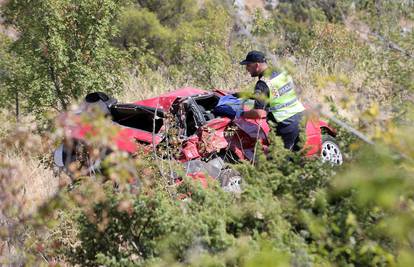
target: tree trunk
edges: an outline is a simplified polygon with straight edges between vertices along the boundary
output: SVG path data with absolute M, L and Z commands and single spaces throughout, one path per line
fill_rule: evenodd
M 67 109 L 67 104 L 64 98 L 64 96 L 61 89 L 60 82 L 56 73 L 55 72 L 54 68 L 51 66 L 49 66 L 49 68 L 50 76 L 54 84 L 55 90 L 56 95 L 59 100 L 64 111 L 68 110 Z
M 15 96 L 15 111 L 16 121 L 19 122 L 19 97 L 18 92 L 16 89 Z

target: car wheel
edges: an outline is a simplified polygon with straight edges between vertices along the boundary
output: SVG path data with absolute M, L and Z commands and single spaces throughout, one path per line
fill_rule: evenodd
M 242 191 L 241 185 L 242 181 L 242 178 L 240 174 L 236 171 L 228 168 L 223 170 L 222 171 L 218 178 L 221 184 L 222 189 L 227 192 L 237 193 L 241 193 Z
M 322 136 L 321 157 L 322 161 L 325 162 L 331 163 L 333 165 L 341 165 L 343 162 L 343 158 L 342 153 L 337 142 L 335 138 L 329 135 L 324 135 Z

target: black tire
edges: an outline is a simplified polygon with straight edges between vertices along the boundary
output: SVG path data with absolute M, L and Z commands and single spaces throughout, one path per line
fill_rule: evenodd
M 328 162 L 333 165 L 341 165 L 343 162 L 343 157 L 338 143 L 334 137 L 328 134 L 324 134 L 322 137 L 321 154 L 321 160 L 324 162 Z

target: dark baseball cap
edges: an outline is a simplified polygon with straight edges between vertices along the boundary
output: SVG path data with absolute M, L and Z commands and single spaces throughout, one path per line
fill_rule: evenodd
M 265 54 L 259 51 L 250 51 L 247 55 L 245 60 L 244 60 L 240 62 L 240 65 L 246 65 L 250 63 L 262 63 L 266 62 Z

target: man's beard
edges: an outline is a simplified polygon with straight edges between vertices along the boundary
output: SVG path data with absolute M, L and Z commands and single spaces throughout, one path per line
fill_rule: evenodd
M 259 75 L 259 73 L 257 72 L 253 72 L 249 74 L 251 74 L 251 77 L 258 77 Z

